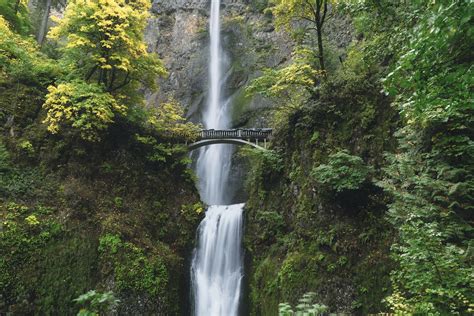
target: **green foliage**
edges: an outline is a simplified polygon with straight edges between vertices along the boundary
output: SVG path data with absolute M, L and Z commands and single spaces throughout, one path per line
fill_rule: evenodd
M 174 162 L 175 167 L 178 164 L 185 165 L 188 163 L 188 159 L 183 157 L 187 151 L 184 146 L 175 145 L 170 143 L 163 143 L 159 142 L 155 137 L 151 136 L 141 136 L 137 134 L 135 137 L 136 141 L 143 146 L 148 149 L 146 159 L 150 162 L 157 163 L 161 163 Z
M 293 311 L 291 305 L 287 303 L 279 303 L 279 316 L 314 316 L 323 315 L 328 309 L 328 307 L 324 305 L 315 303 L 316 293 L 312 292 L 307 292 L 309 293 L 305 293 L 301 299 L 299 299 L 299 303 L 296 307 L 296 311 Z
M 112 254 L 116 254 L 119 248 L 122 244 L 122 242 L 119 236 L 118 235 L 110 234 L 106 234 L 106 235 L 101 237 L 99 241 L 99 246 L 98 250 L 101 252 L 105 252 L 107 251 Z
M 15 31 L 19 33 L 24 35 L 29 32 L 31 27 L 30 22 L 28 16 L 28 1 L 24 0 L 0 0 L 0 14 L 12 27 Z
M 11 163 L 10 155 L 3 144 L 0 141 L 0 197 L 28 197 L 33 193 L 35 185 L 45 179 L 38 169 L 20 169 Z
M 284 219 L 282 215 L 276 212 L 272 211 L 267 211 L 261 210 L 256 217 L 256 221 L 253 225 L 258 225 L 266 228 L 254 233 L 256 234 L 255 239 L 262 241 L 260 242 L 270 243 L 275 241 L 278 236 L 285 228 L 285 224 Z
M 314 68 L 314 53 L 310 50 L 303 47 L 298 47 L 293 53 L 291 64 L 280 69 L 264 69 L 261 77 L 253 80 L 246 90 L 248 94 L 259 93 L 266 97 L 273 98 L 279 98 L 283 97 L 291 99 L 295 97 L 296 91 L 314 93 L 317 80 L 321 77 L 322 72 Z
M 80 316 L 95 316 L 102 315 L 108 312 L 113 309 L 119 304 L 120 300 L 115 297 L 114 292 L 110 291 L 102 293 L 95 290 L 91 290 L 86 293 L 81 295 L 74 300 L 78 305 L 86 306 L 85 308 L 81 308 L 77 315 Z
M 52 133 L 58 133 L 63 124 L 77 130 L 82 138 L 89 141 L 97 141 L 101 132 L 114 122 L 114 115 L 125 116 L 127 108 L 130 114 L 134 112 L 133 108 L 143 106 L 143 95 L 137 90 L 141 87 L 154 90 L 156 77 L 165 74 L 165 70 L 160 60 L 154 55 L 147 52 L 143 36 L 148 15 L 149 1 L 141 0 L 130 1 L 76 0 L 68 3 L 64 16 L 50 32 L 50 38 L 60 40 L 64 38 L 61 62 L 68 73 L 58 80 L 57 85 L 48 87 L 49 92 L 44 107 L 49 113 L 45 122 Z
M 125 107 L 119 104 L 115 98 L 110 93 L 104 92 L 101 86 L 97 84 L 78 80 L 48 87 L 49 93 L 46 97 L 46 101 L 43 107 L 47 112 L 47 116 L 44 121 L 48 126 L 48 130 L 52 133 L 57 133 L 62 130 L 65 126 L 69 126 L 79 131 L 81 137 L 86 140 L 93 141 L 100 139 L 100 132 L 108 127 L 113 121 L 114 116 L 118 114 L 125 114 Z
M 175 139 L 184 139 L 188 141 L 193 141 L 197 139 L 200 130 L 200 126 L 186 121 L 183 107 L 175 100 L 169 101 L 171 102 L 163 103 L 156 107 L 151 109 L 147 113 L 147 123 L 153 131 L 159 132 L 160 137 L 172 140 Z
M 46 58 L 43 54 L 39 52 L 36 42 L 32 39 L 23 37 L 12 31 L 6 20 L 0 15 L 0 83 L 12 80 L 19 81 L 31 84 L 42 85 L 48 84 L 53 80 L 52 78 L 60 73 L 58 65 Z
M 8 151 L 2 142 L 0 142 L 0 174 L 2 174 L 10 169 L 10 155 Z
M 117 291 L 124 291 L 131 290 L 154 296 L 159 295 L 166 298 L 166 290 L 169 278 L 167 268 L 159 256 L 152 256 L 146 255 L 144 251 L 132 243 L 128 242 L 123 242 L 118 235 L 107 234 L 99 239 L 99 251 L 102 256 L 103 260 L 112 264 L 112 269 Z
M 28 288 L 17 287 L 17 284 L 22 282 L 19 272 L 29 265 L 33 264 L 35 256 L 37 259 L 41 254 L 42 249 L 52 241 L 60 236 L 63 231 L 63 227 L 51 217 L 45 208 L 31 208 L 27 206 L 12 202 L 10 203 L 0 203 L 0 219 L 2 228 L 0 231 L 0 287 L 2 290 L 2 296 L 0 302 L 3 306 L 15 300 L 17 296 L 23 296 L 28 294 Z
M 29 140 L 23 140 L 19 143 L 19 147 L 22 153 L 23 154 L 24 154 L 28 157 L 34 157 L 35 151 L 35 150 L 32 144 Z
M 122 300 L 127 301 L 114 309 L 121 313 L 132 305 L 133 313 L 177 315 L 182 308 L 178 302 L 178 292 L 182 290 L 184 281 L 183 259 L 193 241 L 202 206 L 196 203 L 197 195 L 186 172 L 188 160 L 185 147 L 171 144 L 193 139 L 197 127 L 186 122 L 179 104 L 170 102 L 157 109 L 144 108 L 143 90 L 154 89 L 157 76 L 164 75 L 164 68 L 156 56 L 147 53 L 143 35 L 148 15 L 149 1 L 67 1 L 70 6 L 52 34 L 58 41 L 47 48 L 50 58 L 40 52 L 33 38 L 24 36 L 4 14 L 2 5 L 14 2 L 0 0 L 0 119 L 0 296 L 0 314 L 27 315 L 71 315 L 79 310 L 72 300 L 90 289 L 113 289 Z M 106 307 L 100 305 L 111 298 L 108 293 L 90 292 L 80 297 L 85 307 L 81 314 L 106 314 Z M 153 203 L 156 199 L 162 202 L 157 209 Z M 56 135 L 48 135 L 46 127 Z
M 253 191 L 257 196 L 263 197 L 271 187 L 273 180 L 276 180 L 283 170 L 283 161 L 281 156 L 275 151 L 270 150 L 264 151 L 253 149 L 242 149 L 241 151 L 245 157 L 249 158 L 251 170 L 249 171 L 250 176 L 246 180 L 246 187 Z M 266 178 L 272 179 L 266 183 L 268 185 L 262 187 L 258 185 Z
M 395 102 L 404 118 L 405 126 L 399 130 L 400 154 L 389 156 L 390 164 L 386 170 L 387 176 L 381 185 L 395 198 L 389 209 L 390 220 L 399 231 L 399 240 L 393 247 L 393 255 L 399 266 L 392 274 L 395 291 L 387 300 L 393 310 L 408 313 L 421 313 L 458 315 L 472 312 L 473 301 L 472 290 L 472 257 L 470 241 L 472 235 L 471 216 L 474 194 L 473 170 L 474 152 L 472 136 L 474 131 L 472 101 L 469 88 L 473 83 L 472 65 L 469 60 L 473 50 L 472 14 L 474 8 L 471 1 L 441 1 L 437 2 L 422 1 L 414 2 L 407 8 L 401 6 L 397 17 L 402 21 L 414 11 L 417 15 L 417 26 L 412 30 L 401 30 L 394 41 L 403 43 L 399 55 L 385 81 L 386 91 L 396 97 Z
M 360 188 L 364 182 L 366 182 L 370 173 L 370 169 L 360 157 L 351 155 L 347 151 L 343 150 L 330 155 L 329 155 L 327 164 L 322 164 L 312 170 L 312 176 L 319 183 L 327 186 L 336 192 L 340 192 L 346 190 L 355 190 Z
M 281 155 L 275 151 L 271 150 L 265 150 L 265 151 L 253 149 L 253 148 L 248 149 L 247 147 L 242 150 L 243 155 L 247 157 L 251 160 L 251 165 L 256 165 L 260 164 L 268 168 L 272 171 L 277 172 L 281 172 L 283 167 L 283 161 Z
M 165 74 L 165 70 L 156 55 L 148 54 L 143 37 L 144 31 L 149 13 L 150 2 L 145 0 L 126 1 L 122 0 L 117 1 L 95 0 L 75 0 L 69 2 L 63 19 L 59 20 L 57 26 L 52 29 L 49 36 L 54 39 L 66 38 L 66 42 L 63 48 L 63 60 L 70 71 L 69 78 L 78 78 L 103 84 L 104 88 L 108 93 L 118 91 L 130 84 L 135 85 L 139 83 L 146 87 L 153 88 L 156 76 Z
M 459 193 L 469 189 L 469 183 L 451 182 L 445 172 L 449 172 L 449 167 L 445 165 L 437 172 L 435 178 L 431 173 L 436 165 L 426 166 L 425 163 L 434 163 L 429 160 L 424 162 L 414 159 L 419 159 L 413 151 L 392 158 L 392 165 L 386 170 L 390 178 L 381 184 L 393 195 L 395 200 L 390 206 L 389 215 L 392 222 L 399 229 L 400 241 L 393 246 L 393 255 L 400 267 L 391 274 L 397 291 L 386 300 L 396 310 L 412 313 L 462 314 L 472 308 L 472 289 L 470 283 L 472 272 L 470 245 L 469 239 L 472 229 L 462 216 L 462 202 L 470 196 Z M 462 178 L 459 172 L 456 176 L 459 182 Z

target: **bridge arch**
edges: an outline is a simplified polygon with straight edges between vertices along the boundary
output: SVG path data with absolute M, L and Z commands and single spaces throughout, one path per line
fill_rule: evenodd
M 241 139 L 233 139 L 230 138 L 226 139 L 203 139 L 188 145 L 188 147 L 189 151 L 190 151 L 203 147 L 211 145 L 220 144 L 246 145 L 251 146 L 257 149 L 262 150 L 267 150 L 267 149 L 253 142 Z

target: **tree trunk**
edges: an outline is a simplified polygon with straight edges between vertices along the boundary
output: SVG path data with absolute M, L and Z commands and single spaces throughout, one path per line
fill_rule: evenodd
M 325 71 L 324 53 L 323 49 L 322 34 L 322 26 L 318 26 L 317 29 L 317 38 L 319 54 L 319 58 L 321 70 Z
M 51 8 L 52 2 L 52 0 L 46 0 L 46 4 L 39 31 L 38 30 L 37 40 L 40 45 L 42 45 L 46 36 Z
M 314 21 L 316 25 L 317 37 L 318 50 L 319 55 L 318 57 L 320 62 L 320 66 L 321 70 L 325 71 L 324 55 L 322 37 L 322 30 L 326 16 L 327 10 L 327 0 L 316 0 L 314 5 Z
M 15 12 L 15 14 L 17 14 L 19 10 L 20 6 L 20 1 L 22 0 L 17 0 L 15 4 L 14 10 Z

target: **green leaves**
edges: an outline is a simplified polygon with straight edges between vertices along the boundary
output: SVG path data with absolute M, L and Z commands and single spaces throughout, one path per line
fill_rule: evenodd
M 46 101 L 43 106 L 47 111 L 47 116 L 44 121 L 48 126 L 48 130 L 52 133 L 57 133 L 63 130 L 65 126 L 69 126 L 78 131 L 83 139 L 90 141 L 95 141 L 100 139 L 100 131 L 106 129 L 113 119 L 116 114 L 125 114 L 126 107 L 119 104 L 115 98 L 110 94 L 103 91 L 102 87 L 96 84 L 77 80 L 72 82 L 62 83 L 57 86 L 52 86 L 48 87 L 49 93 L 46 97 Z
M 27 35 L 31 28 L 30 22 L 28 18 L 28 1 L 24 0 L 0 0 L 0 14 L 10 25 L 15 31 L 23 35 Z
M 0 142 L 0 174 L 9 170 L 10 170 L 10 156 L 8 151 L 2 142 Z
M 314 301 L 317 294 L 313 292 L 309 292 L 304 294 L 302 298 L 299 299 L 299 303 L 296 307 L 296 311 L 293 310 L 290 304 L 286 303 L 279 303 L 279 316 L 314 316 L 323 315 L 328 309 L 328 307 L 324 305 L 315 303 Z
M 287 97 L 290 90 L 294 95 L 294 89 L 303 89 L 313 94 L 316 87 L 316 81 L 323 75 L 322 71 L 316 69 L 314 65 L 315 61 L 314 52 L 304 47 L 298 47 L 293 54 L 293 59 L 291 64 L 278 70 L 272 69 L 264 69 L 262 76 L 252 81 L 252 82 L 246 90 L 247 94 L 259 93 L 268 98 L 274 98 Z
M 395 291 L 386 301 L 394 311 L 413 314 L 456 315 L 472 312 L 473 299 L 471 281 L 473 270 L 468 262 L 473 259 L 468 250 L 473 231 L 469 222 L 473 220 L 470 214 L 474 200 L 473 162 L 474 158 L 473 143 L 474 127 L 472 103 L 473 67 L 469 61 L 472 57 L 473 41 L 472 19 L 474 7 L 469 0 L 447 1 L 412 1 L 403 3 L 362 1 L 350 5 L 366 23 L 361 29 L 370 40 L 368 53 L 391 61 L 388 74 L 384 80 L 385 92 L 395 98 L 394 104 L 402 115 L 404 125 L 399 131 L 399 152 L 388 156 L 385 180 L 380 183 L 393 197 L 388 214 L 390 220 L 399 232 L 399 241 L 392 247 L 393 257 L 400 266 L 391 273 Z
M 327 164 L 322 164 L 313 169 L 311 174 L 314 179 L 321 184 L 326 185 L 336 192 L 341 192 L 345 190 L 354 190 L 359 189 L 364 182 L 367 181 L 371 169 L 367 166 L 365 164 L 361 158 L 357 156 L 350 155 L 347 151 L 343 150 L 330 155 Z
M 80 316 L 96 316 L 107 313 L 112 309 L 117 306 L 120 301 L 121 300 L 117 299 L 112 291 L 104 292 L 102 293 L 95 290 L 91 290 L 86 293 L 81 295 L 75 299 L 73 301 L 80 305 L 86 305 L 88 308 L 82 308 L 77 315 Z
M 52 82 L 54 76 L 57 76 L 60 72 L 59 67 L 45 56 L 39 52 L 36 42 L 30 38 L 25 38 L 12 31 L 10 26 L 3 16 L 0 16 L 0 83 L 13 80 L 36 85 L 46 85 Z
M 113 122 L 116 115 L 127 116 L 126 109 L 143 105 L 143 94 L 138 91 L 140 87 L 154 90 L 156 77 L 164 75 L 166 72 L 161 62 L 156 55 L 148 53 L 143 37 L 150 4 L 147 0 L 124 1 L 90 0 L 75 0 L 68 3 L 63 19 L 57 21 L 58 25 L 51 30 L 49 37 L 60 41 L 62 54 L 61 63 L 68 73 L 58 79 L 56 85 L 48 87 L 49 92 L 44 107 L 49 113 L 45 121 L 48 125 L 48 130 L 53 133 L 58 133 L 68 127 L 78 132 L 81 138 L 88 141 L 99 141 L 101 133 Z

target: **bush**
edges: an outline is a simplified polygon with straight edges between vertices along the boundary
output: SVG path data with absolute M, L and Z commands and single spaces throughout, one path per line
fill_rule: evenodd
M 328 307 L 324 305 L 315 303 L 314 301 L 316 293 L 312 292 L 308 292 L 301 297 L 303 298 L 299 299 L 299 303 L 296 307 L 296 313 L 292 308 L 290 304 L 286 303 L 279 303 L 279 316 L 316 316 L 324 314 L 328 309 Z
M 44 107 L 47 111 L 47 116 L 44 122 L 48 125 L 48 130 L 53 133 L 57 133 L 67 125 L 78 131 L 81 137 L 86 140 L 92 141 L 100 139 L 100 131 L 106 129 L 113 121 L 115 114 L 125 114 L 125 107 L 119 104 L 111 94 L 104 92 L 101 86 L 97 84 L 87 83 L 83 81 L 78 80 L 68 83 L 62 83 L 57 86 L 50 86 Z
M 319 183 L 326 186 L 332 191 L 341 192 L 347 190 L 355 190 L 360 189 L 363 183 L 367 181 L 371 170 L 360 157 L 351 155 L 345 150 L 329 155 L 328 163 L 319 165 L 319 166 L 313 169 L 312 174 L 313 178 Z
M 81 295 L 77 298 L 72 300 L 79 304 L 87 306 L 86 308 L 82 308 L 77 315 L 80 316 L 96 316 L 101 314 L 105 314 L 115 307 L 121 301 L 117 299 L 112 291 L 102 293 L 92 290 L 86 293 Z

